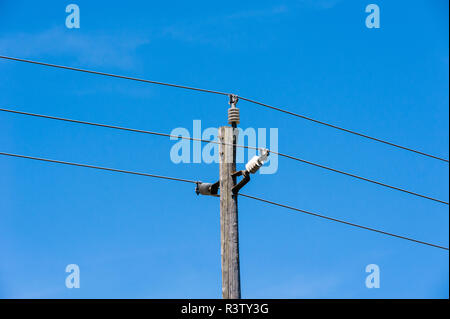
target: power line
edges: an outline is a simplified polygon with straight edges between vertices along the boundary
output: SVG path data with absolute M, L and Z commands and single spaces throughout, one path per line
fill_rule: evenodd
M 325 122 L 317 120 L 313 118 L 289 111 L 260 102 L 242 97 L 239 97 L 239 99 L 262 106 L 281 112 L 304 119 L 322 125 L 336 129 L 368 139 L 382 143 L 401 149 L 435 159 L 445 162 L 449 163 L 448 159 L 443 158 L 403 146 L 384 140 L 377 138 L 361 133 L 351 130 L 335 125 Z
M 154 81 L 132 77 L 113 74 L 84 69 L 53 64 L 36 61 L 5 56 L 0 56 L 0 58 L 10 60 L 45 66 L 63 69 L 81 72 L 99 75 L 130 80 L 147 83 L 178 88 L 197 91 L 201 92 L 208 93 L 223 95 L 231 95 L 228 93 L 205 89 L 186 86 L 168 83 L 164 82 Z
M 142 176 L 189 183 L 197 184 L 198 181 L 191 180 L 158 175 L 139 172 L 133 171 L 110 168 L 85 164 L 63 161 L 56 160 L 45 158 L 36 157 L 10 153 L 0 152 L 0 155 L 18 158 L 27 159 L 52 163 L 68 165 L 79 167 L 96 169 L 105 171 L 109 171 L 122 173 Z M 438 248 L 446 250 L 450 250 L 448 248 L 430 243 L 421 241 L 387 232 L 364 226 L 333 218 L 315 213 L 310 212 L 282 204 L 256 197 L 240 193 L 239 195 L 245 197 L 281 207 L 286 208 L 311 215 L 333 221 L 356 227 L 390 236 Z
M 199 182 L 196 181 L 178 178 L 164 176 L 146 173 L 132 171 L 110 168 L 104 167 L 85 164 L 70 162 L 55 160 L 44 158 L 35 157 L 16 154 L 1 152 L 0 151 L 0 155 L 12 157 L 28 159 L 53 163 L 68 165 L 80 167 L 89 168 L 108 171 L 123 173 L 156 178 L 182 182 L 191 183 L 197 184 Z
M 342 223 L 351 226 L 356 227 L 374 232 L 380 233 L 385 235 L 402 239 L 410 241 L 417 243 L 434 247 L 449 251 L 449 248 L 442 246 L 430 243 L 399 235 L 368 227 L 353 223 L 338 219 L 319 214 L 300 209 L 290 206 L 278 203 L 260 198 L 240 193 L 239 195 L 242 196 L 270 204 L 281 207 L 296 211 L 318 217 L 332 221 Z
M 348 176 L 354 178 L 375 184 L 381 186 L 413 195 L 419 197 L 437 202 L 447 205 L 450 203 L 448 202 L 438 199 L 417 193 L 401 188 L 390 185 L 370 179 L 357 175 L 336 169 L 326 166 L 305 160 L 292 156 L 272 151 L 272 153 L 304 163 L 310 165 Z
M 177 138 L 208 143 L 221 144 L 221 142 L 215 141 L 175 135 L 157 132 L 136 129 L 90 122 L 71 119 L 52 116 L 39 114 L 20 111 L 8 109 L 0 108 L 0 111 L 16 114 L 48 119 L 56 120 L 79 124 L 101 127 L 133 132 L 173 138 Z M 424 195 L 401 188 L 380 182 L 357 175 L 336 169 L 286 154 L 269 150 L 274 154 L 306 164 L 310 165 L 348 176 L 354 178 L 375 184 L 384 187 L 403 192 L 418 197 L 448 205 L 449 203 L 439 199 Z M 236 144 L 232 144 L 235 146 L 241 148 L 260 150 L 261 148 Z M 227 142 L 222 144 L 227 145 Z
M 289 111 L 247 98 L 235 95 L 240 99 L 255 104 L 274 110 L 307 120 L 312 122 L 339 130 L 388 145 L 424 156 L 442 161 L 448 163 L 450 163 L 448 159 L 443 158 L 410 148 L 406 147 L 384 140 L 351 130 L 329 123 Z M 230 93 L 192 87 L 168 83 L 148 80 L 126 76 L 118 75 L 90 70 L 53 64 L 42 62 L 18 58 L 0 55 L 0 58 L 15 61 L 51 67 L 82 72 L 130 80 L 153 84 L 166 86 L 185 89 L 208 93 L 231 96 Z
M 35 117 L 55 120 L 73 123 L 93 126 L 113 129 L 125 131 L 166 137 L 183 139 L 208 143 L 228 145 L 227 143 L 223 143 L 218 141 L 202 139 L 164 133 L 145 130 L 124 127 L 104 124 L 85 121 L 71 119 L 39 114 L 20 111 L 9 109 L 0 108 L 0 111 L 10 113 Z M 237 147 L 249 149 L 260 150 L 261 148 L 249 146 L 240 145 L 236 144 L 229 144 Z

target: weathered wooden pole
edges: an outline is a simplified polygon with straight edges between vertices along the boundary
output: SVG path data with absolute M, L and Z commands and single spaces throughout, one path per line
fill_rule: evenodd
M 239 122 L 238 108 L 235 108 L 236 99 L 229 111 L 229 121 L 232 126 L 224 126 L 219 128 L 219 135 L 220 172 L 220 213 L 221 235 L 221 256 L 222 278 L 222 297 L 225 299 L 241 299 L 240 278 L 239 249 L 238 220 L 237 195 L 233 195 L 232 189 L 236 183 L 236 177 L 231 176 L 236 170 L 236 147 L 238 132 L 235 125 Z

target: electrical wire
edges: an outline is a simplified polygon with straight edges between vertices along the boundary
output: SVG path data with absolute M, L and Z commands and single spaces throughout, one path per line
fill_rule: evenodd
M 152 174 L 133 171 L 117 169 L 78 163 L 56 160 L 31 156 L 2 152 L 0 152 L 0 155 L 17 158 L 28 159 L 51 163 L 61 164 L 79 167 L 122 173 L 142 176 L 175 181 L 197 184 L 200 183 L 197 181 L 165 176 Z M 256 197 L 240 193 L 239 195 L 245 197 L 267 203 L 277 206 L 293 210 L 329 220 L 360 228 L 363 229 L 406 240 L 446 250 L 450 250 L 448 248 L 434 244 L 402 236 L 372 228 L 352 223 L 342 220 L 333 218 L 315 213 L 310 212 L 282 204 Z
M 239 99 L 268 108 L 294 116 L 322 125 L 333 128 L 339 130 L 361 137 L 385 144 L 424 156 L 442 161 L 448 163 L 449 163 L 449 160 L 444 158 L 433 155 L 420 151 L 410 148 L 399 145 L 388 141 L 377 138 L 361 133 L 351 130 L 335 125 L 325 122 L 317 120 L 313 118 L 289 111 L 260 102 L 239 96 Z
M 164 82 L 154 81 L 132 77 L 113 74 L 84 69 L 53 64 L 36 61 L 5 56 L 0 56 L 0 58 L 15 61 L 51 67 L 81 72 L 99 75 L 130 80 L 147 83 L 178 88 L 208 93 L 223 95 L 231 95 L 228 93 L 205 89 L 186 86 L 168 83 Z
M 449 202 L 438 199 L 424 195 L 391 185 L 370 179 L 357 175 L 336 169 L 326 166 L 305 160 L 300 158 L 285 154 L 276 152 L 274 151 L 270 151 L 274 154 L 285 157 L 297 161 L 310 165 L 348 176 L 354 178 L 375 184 L 381 186 L 388 188 L 406 193 L 412 195 L 422 198 L 437 202 L 442 204 L 449 205 Z
M 8 109 L 0 108 L 0 111 L 21 115 L 31 116 L 41 118 L 56 120 L 99 127 L 108 128 L 132 132 L 148 134 L 152 135 L 183 139 L 202 142 L 205 143 L 210 143 L 228 145 L 248 149 L 261 150 L 261 148 L 236 144 L 222 143 L 217 141 L 194 138 L 157 132 L 135 129 L 117 126 L 70 119 L 39 114 L 20 111 Z M 354 178 L 375 184 L 384 187 L 403 192 L 415 196 L 447 205 L 449 205 L 449 203 L 439 199 L 424 195 L 401 188 L 380 182 L 357 175 L 333 168 L 312 162 L 286 154 L 270 150 L 271 153 L 306 164 L 310 165 L 348 176 Z
M 169 180 L 197 184 L 198 181 L 164 176 L 146 173 L 132 171 L 110 168 L 104 167 L 85 164 L 70 162 L 55 160 L 44 158 L 35 157 L 3 152 L 0 152 L 0 155 L 19 158 L 28 159 L 39 161 L 54 163 L 74 166 L 109 171 L 121 173 L 137 175 L 141 176 L 150 177 Z
M 255 104 L 274 110 L 307 120 L 315 123 L 329 127 L 364 138 L 368 139 L 411 152 L 448 163 L 449 163 L 449 160 L 444 158 L 433 155 L 414 149 L 406 147 L 384 140 L 377 138 L 345 128 L 309 117 L 283 109 L 276 107 L 254 100 L 236 95 L 240 99 Z M 99 75 L 124 79 L 159 85 L 185 89 L 214 94 L 231 96 L 231 93 L 230 93 L 198 88 L 174 84 L 131 77 L 84 69 L 59 65 L 36 61 L 0 55 L 0 58 L 13 61 L 22 62 L 39 65 L 63 69 L 76 71 Z
M 434 247 L 449 251 L 449 248 L 442 246 L 430 243 L 399 235 L 368 227 L 338 219 L 319 214 L 311 212 L 290 206 L 278 203 L 260 198 L 245 194 L 239 193 L 240 196 L 246 197 L 255 200 L 267 203 L 273 205 L 285 208 L 307 214 L 325 219 L 336 222 L 342 223 L 351 226 L 383 234 L 389 236 L 398 238 L 410 241 L 417 243 Z
M 130 128 L 111 125 L 104 124 L 85 121 L 71 119 L 39 114 L 20 111 L 9 109 L 0 108 L 0 111 L 10 113 L 35 117 L 55 120 L 73 123 L 93 126 L 113 129 L 131 132 L 138 133 L 148 134 L 152 135 L 168 137 L 175 139 L 182 139 L 202 142 L 207 143 L 219 144 L 238 147 L 248 149 L 261 150 L 262 148 L 255 147 L 229 143 L 225 143 L 217 141 L 196 138 L 170 134 L 151 131 Z

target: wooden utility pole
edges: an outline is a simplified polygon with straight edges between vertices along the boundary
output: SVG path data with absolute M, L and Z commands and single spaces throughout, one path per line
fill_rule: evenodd
M 223 299 L 241 299 L 240 278 L 239 249 L 238 222 L 237 195 L 233 195 L 232 189 L 236 183 L 236 177 L 231 176 L 236 170 L 236 148 L 237 136 L 236 121 L 230 126 L 223 126 L 219 128 L 219 139 L 221 143 L 219 144 L 220 164 L 220 213 L 221 235 L 221 256 L 222 278 L 222 295 Z

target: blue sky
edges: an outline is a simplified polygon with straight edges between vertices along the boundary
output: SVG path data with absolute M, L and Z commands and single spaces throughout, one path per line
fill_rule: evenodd
M 448 1 L 375 1 L 381 11 L 381 29 L 367 29 L 365 7 L 372 2 L 327 0 L 219 2 L 203 1 L 144 2 L 76 1 L 81 10 L 80 29 L 65 28 L 66 6 L 71 2 L 57 1 L 0 1 L 0 54 L 235 93 L 443 157 L 449 158 L 448 90 L 449 82 Z M 216 198 L 196 197 L 193 185 L 73 167 L 0 157 L 0 298 L 221 298 L 219 204 Z M 242 297 L 247 298 L 449 298 L 449 257 L 446 251 L 392 238 L 241 198 L 239 208 Z M 192 131 L 193 120 L 201 119 L 203 128 L 225 125 L 228 98 L 2 60 L 0 64 L 0 107 L 169 133 L 179 126 Z M 245 188 L 245 193 L 449 247 L 449 207 L 281 158 L 276 174 L 255 176 Z M 279 128 L 279 151 L 449 201 L 449 164 L 389 147 L 240 101 L 241 127 Z M 218 176 L 218 164 L 173 164 L 169 155 L 174 142 L 164 138 L 75 125 L 2 113 L 0 117 L 0 151 L 146 172 L 204 181 L 215 181 Z M 377 263 L 381 273 L 380 289 L 365 288 L 365 266 Z M 65 288 L 66 264 L 79 264 L 81 289 Z

